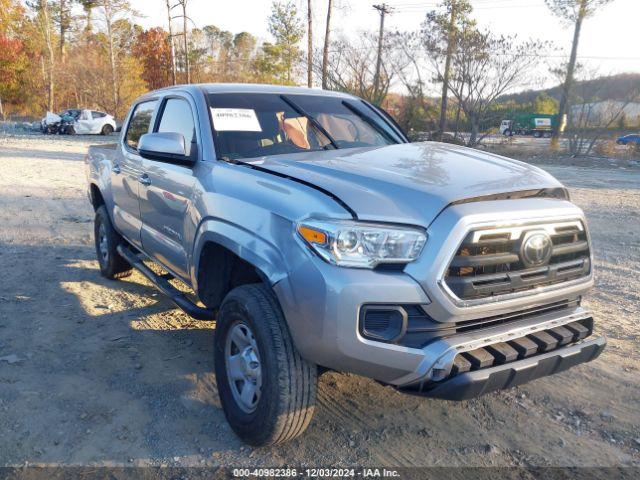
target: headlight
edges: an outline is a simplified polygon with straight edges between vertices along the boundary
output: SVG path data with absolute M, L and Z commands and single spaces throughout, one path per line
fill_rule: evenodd
M 427 240 L 426 232 L 416 228 L 344 221 L 305 220 L 297 225 L 297 231 L 301 238 L 317 253 L 328 262 L 339 266 L 365 268 L 373 268 L 380 264 L 387 263 L 408 263 L 418 258 Z

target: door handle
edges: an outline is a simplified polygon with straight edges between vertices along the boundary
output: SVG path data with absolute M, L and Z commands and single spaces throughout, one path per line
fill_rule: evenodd
M 121 172 L 121 168 L 119 164 L 114 164 L 112 170 L 114 174 L 120 174 Z
M 147 186 L 151 185 L 151 180 L 147 174 L 145 173 L 139 177 L 139 182 L 143 185 Z

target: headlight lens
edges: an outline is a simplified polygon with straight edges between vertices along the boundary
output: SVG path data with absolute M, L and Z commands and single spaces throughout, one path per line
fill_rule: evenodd
M 362 268 L 373 268 L 380 264 L 387 263 L 408 263 L 418 258 L 427 240 L 427 236 L 425 232 L 417 228 L 344 221 L 331 221 L 307 220 L 297 224 L 297 231 L 301 238 L 317 253 L 328 262 L 340 266 Z

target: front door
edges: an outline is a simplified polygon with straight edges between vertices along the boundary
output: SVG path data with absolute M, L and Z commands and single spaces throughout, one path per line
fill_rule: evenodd
M 111 179 L 112 195 L 114 200 L 113 221 L 116 229 L 128 240 L 136 246 L 141 246 L 141 234 L 142 223 L 139 204 L 139 190 L 142 171 L 142 160 L 137 150 L 138 142 L 141 136 L 150 131 L 155 110 L 158 102 L 154 100 L 138 104 L 134 109 L 122 142 L 116 148 L 120 150 L 114 155 L 114 162 L 111 169 Z
M 185 279 L 189 278 L 188 269 L 188 257 L 185 245 L 185 232 L 189 223 L 193 221 L 189 214 L 191 208 L 195 179 L 191 165 L 154 160 L 143 159 L 142 164 L 144 181 L 139 185 L 140 208 L 143 226 L 141 236 L 144 251 L 179 276 Z M 185 98 L 171 97 L 165 100 L 159 111 L 161 116 L 156 131 L 178 133 L 184 135 L 186 148 L 192 156 L 197 156 L 194 118 L 190 104 Z
M 90 134 L 94 133 L 95 127 L 95 121 L 90 110 L 82 110 L 78 118 L 75 123 L 74 128 L 76 134 Z

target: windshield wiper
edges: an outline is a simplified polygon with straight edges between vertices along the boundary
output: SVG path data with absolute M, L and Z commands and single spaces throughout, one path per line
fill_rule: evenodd
M 328 139 L 330 143 L 335 149 L 339 149 L 338 145 L 327 131 L 313 116 L 308 113 L 301 107 L 294 102 L 285 95 L 280 95 L 280 98 L 299 114 L 307 118 L 317 130 L 318 130 Z
M 396 144 L 400 143 L 399 141 L 367 115 L 359 110 L 359 109 L 343 99 L 342 104 L 351 111 L 364 121 L 391 143 Z

